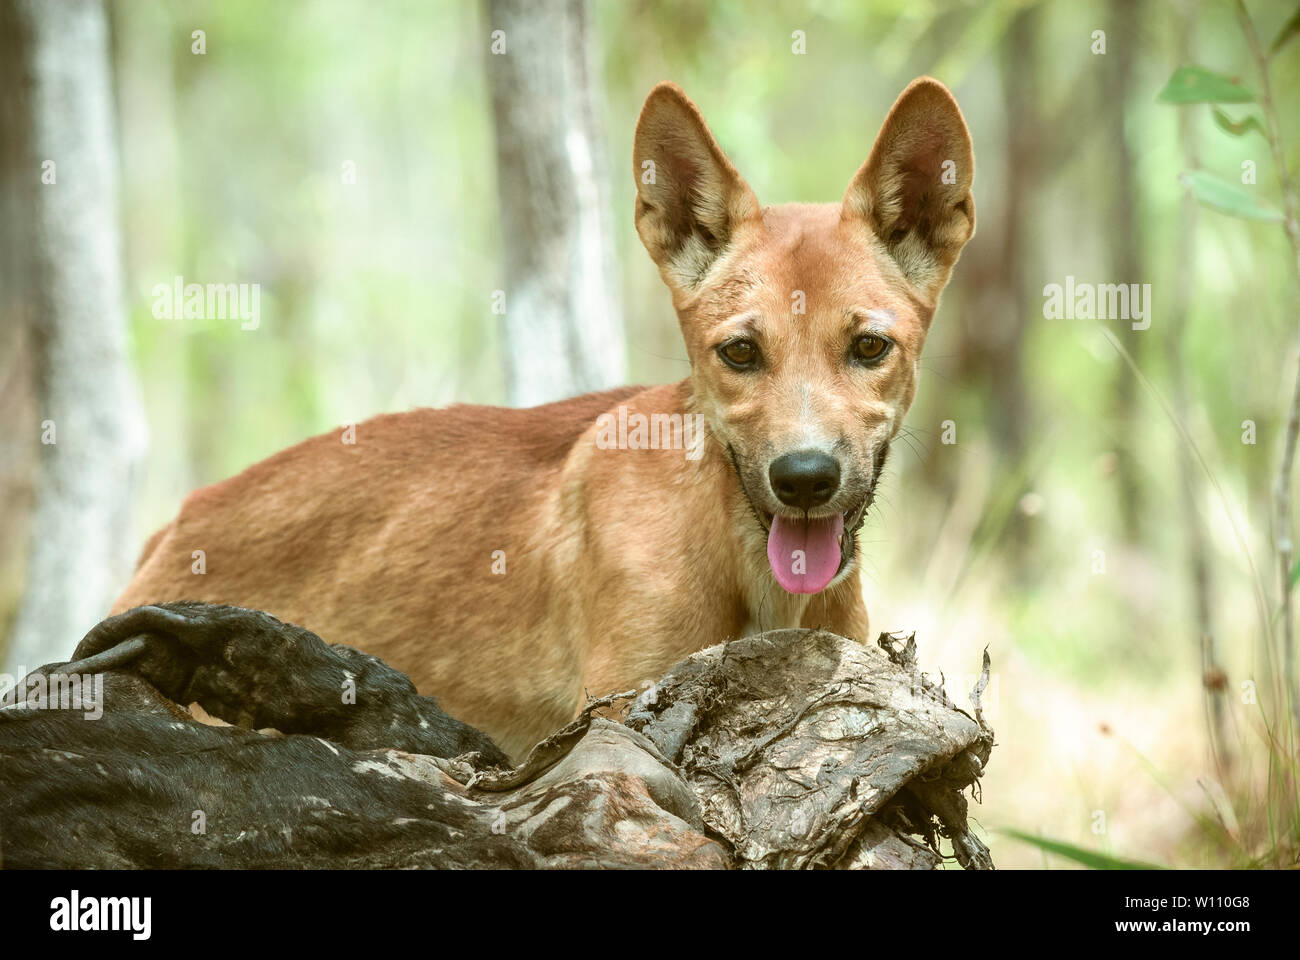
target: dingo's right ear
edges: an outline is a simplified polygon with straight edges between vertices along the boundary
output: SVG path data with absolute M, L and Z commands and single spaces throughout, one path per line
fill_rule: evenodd
M 697 286 L 726 247 L 737 225 L 760 214 L 755 194 L 724 155 L 696 107 L 675 84 L 664 82 L 652 89 L 641 111 L 635 132 L 634 163 L 637 191 L 635 221 L 638 234 L 669 285 L 688 291 Z

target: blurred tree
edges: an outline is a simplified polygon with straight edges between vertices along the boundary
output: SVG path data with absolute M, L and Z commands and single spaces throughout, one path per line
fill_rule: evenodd
M 987 245 L 997 260 L 993 297 L 998 299 L 992 311 L 978 311 L 976 319 L 981 328 L 993 322 L 995 329 L 976 339 L 982 346 L 983 371 L 992 392 L 993 416 L 991 434 L 1009 464 L 1019 464 L 1024 457 L 1030 405 L 1024 383 L 1024 350 L 1035 286 L 1028 278 L 1039 276 L 1031 239 L 1031 219 L 1036 207 L 1033 196 L 1043 177 L 1044 150 L 1042 146 L 1044 118 L 1040 116 L 1039 35 L 1040 9 L 1032 6 L 1017 13 L 1002 41 L 1000 53 L 1005 114 L 1005 146 L 1009 157 L 1015 158 L 1015 168 L 1003 189 L 999 242 Z
M 1183 524 L 1198 658 L 1201 662 L 1201 679 L 1207 701 L 1210 749 L 1224 768 L 1231 764 L 1229 745 L 1224 735 L 1226 678 L 1215 646 L 1213 601 L 1214 589 L 1204 522 L 1200 505 L 1204 485 L 1191 450 L 1183 444 L 1178 457 Z M 1190 422 L 1191 412 L 1185 344 L 1189 314 L 1197 276 L 1197 201 L 1189 192 L 1182 197 L 1178 224 L 1177 274 L 1172 308 L 1164 338 L 1169 362 L 1174 410 Z M 1180 64 L 1195 62 L 1192 50 L 1197 11 L 1195 0 L 1186 0 L 1179 13 L 1178 52 Z M 1192 119 L 1187 111 L 1180 111 L 1178 121 L 1180 146 L 1189 169 L 1198 168 L 1197 142 Z
M 1106 62 L 1105 98 L 1111 106 L 1107 113 L 1107 140 L 1112 151 L 1113 163 L 1111 206 L 1102 229 L 1107 232 L 1110 257 L 1109 274 L 1111 283 L 1142 283 L 1146 276 L 1143 255 L 1143 222 L 1140 212 L 1135 159 L 1124 128 L 1134 91 L 1134 73 L 1137 53 L 1141 50 L 1140 32 L 1141 6 L 1131 0 L 1109 0 L 1110 42 Z M 1123 537 L 1140 542 L 1146 523 L 1145 488 L 1138 473 L 1138 382 L 1127 367 L 1118 365 L 1111 409 L 1118 438 L 1116 471 L 1119 484 L 1119 502 Z M 1118 323 L 1119 335 L 1135 362 L 1140 364 L 1146 331 L 1133 331 L 1129 322 Z
M 1017 12 L 1000 40 L 998 51 L 1004 118 L 1003 153 L 1015 161 L 1005 172 L 997 203 L 977 212 L 977 225 L 984 242 L 972 244 L 963 258 L 964 281 L 972 292 L 973 306 L 964 312 L 957 350 L 962 379 L 983 383 L 989 432 L 1014 502 L 1031 480 L 1025 469 L 1032 403 L 1025 383 L 1025 352 L 1042 272 L 1036 225 L 1041 222 L 1038 194 L 1050 170 L 1057 169 L 1062 161 L 1058 144 L 1072 140 L 1063 134 L 1063 117 L 1045 117 L 1041 102 L 1041 7 L 1029 6 Z M 1024 514 L 1013 509 L 996 535 L 1009 546 L 1025 546 L 1032 528 Z M 1016 574 L 1027 573 L 1028 553 L 1020 549 L 1008 553 Z
M 16 53 L 17 34 L 13 4 L 0 4 L 0 422 L 11 424 L 39 422 L 35 400 L 32 345 L 27 317 L 31 307 L 24 297 L 28 246 L 19 233 L 29 208 L 9 185 L 27 165 L 25 145 L 11 134 L 26 109 L 18 95 L 23 87 L 23 71 Z M 30 431 L 11 429 L 0 432 L 0 530 L 5 533 L 0 539 L 0 665 L 4 665 L 4 639 L 9 636 L 22 596 L 38 444 Z
M 502 348 L 510 403 L 524 407 L 623 383 L 626 369 L 623 322 L 616 295 L 615 268 L 609 215 L 611 194 L 595 100 L 594 58 L 589 55 L 586 0 L 487 0 L 491 47 L 486 61 L 492 95 L 505 274 L 504 303 L 493 303 L 503 314 Z
M 4 126 L 6 210 L 19 214 L 6 225 L 16 254 L 5 259 L 6 282 L 19 288 L 18 302 L 28 305 L 9 319 L 27 325 L 34 365 L 39 420 L 20 427 L 42 443 L 25 592 L 8 652 L 10 663 L 31 667 L 60 658 L 102 616 L 129 570 L 131 496 L 147 438 L 136 385 L 128 368 L 117 200 L 117 158 L 105 11 L 97 0 L 2 0 L 0 42 L 18 82 L 0 88 Z

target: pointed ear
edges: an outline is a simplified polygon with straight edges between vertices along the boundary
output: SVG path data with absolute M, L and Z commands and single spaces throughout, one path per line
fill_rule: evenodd
M 737 226 L 760 215 L 756 196 L 722 152 L 695 105 L 676 85 L 664 82 L 656 86 L 648 96 L 637 123 L 634 147 L 634 170 L 637 192 L 635 222 L 640 238 L 668 284 L 686 290 L 696 287 L 730 242 Z
M 912 284 L 925 295 L 937 299 L 962 249 L 974 232 L 973 155 L 969 132 L 955 99 L 942 82 L 923 76 L 912 82 L 900 95 L 883 124 L 870 155 L 851 182 L 843 200 L 843 219 L 859 219 L 879 238 Z

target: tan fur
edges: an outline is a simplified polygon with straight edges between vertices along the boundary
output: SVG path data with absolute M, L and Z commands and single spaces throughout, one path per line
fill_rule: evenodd
M 869 630 L 855 561 L 816 596 L 789 595 L 771 577 L 759 515 L 781 510 L 765 477 L 772 459 L 811 439 L 834 447 L 843 464 L 843 487 L 822 513 L 863 503 L 915 391 L 917 363 L 943 284 L 973 226 L 969 137 L 955 103 L 942 85 L 923 77 L 900 96 L 872 152 L 840 204 L 762 207 L 715 143 L 696 107 L 674 85 L 662 84 L 646 99 L 636 136 L 637 229 L 672 293 L 693 368 L 686 382 L 644 389 L 623 388 L 526 410 L 460 406 L 376 417 L 357 426 L 355 445 L 332 433 L 313 438 L 187 497 L 178 517 L 151 540 L 116 612 L 146 602 L 191 599 L 256 607 L 384 658 L 441 699 L 446 711 L 484 730 L 515 756 L 575 715 L 585 696 L 642 687 L 683 656 L 725 638 L 779 626 L 823 626 L 865 640 Z M 704 415 L 708 437 L 698 460 L 677 449 L 601 449 L 597 418 L 623 405 L 630 415 Z M 878 368 L 849 367 L 844 356 L 856 332 L 884 317 L 896 348 Z M 760 341 L 767 366 L 759 373 L 738 373 L 720 362 L 714 347 L 741 328 Z M 957 185 L 937 182 L 943 159 L 958 163 Z M 806 298 L 806 314 L 791 314 L 791 294 L 798 289 Z M 195 550 L 205 551 L 206 574 L 191 572 Z M 495 550 L 504 552 L 505 574 L 493 571 Z

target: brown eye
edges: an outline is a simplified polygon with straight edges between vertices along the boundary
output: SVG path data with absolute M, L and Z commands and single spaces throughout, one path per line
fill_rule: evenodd
M 751 369 L 757 365 L 759 354 L 757 346 L 752 341 L 744 339 L 736 339 L 721 345 L 718 349 L 719 354 L 726 363 L 736 369 L 741 370 Z
M 853 359 L 861 363 L 872 364 L 882 359 L 888 351 L 891 345 L 890 341 L 882 337 L 872 334 L 868 334 L 859 337 L 855 340 L 853 350 Z

